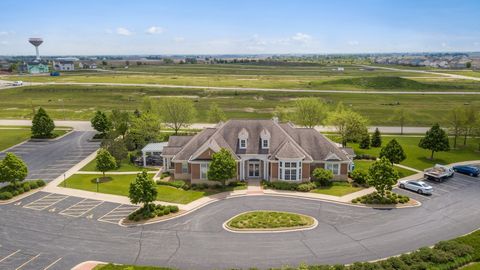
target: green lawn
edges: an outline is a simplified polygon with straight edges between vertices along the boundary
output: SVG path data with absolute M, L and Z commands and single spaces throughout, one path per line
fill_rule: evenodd
M 169 186 L 159 185 L 157 187 L 158 196 L 157 194 L 157 200 L 174 203 L 186 204 L 206 196 L 225 191 L 229 191 L 246 187 L 241 187 L 233 188 L 229 187 L 224 190 L 209 189 L 203 190 L 184 190 Z M 111 180 L 99 184 L 99 192 L 102 193 L 118 195 L 124 196 L 128 196 L 129 188 L 130 183 L 135 179 L 136 175 L 107 175 Z M 93 175 L 89 174 L 76 174 L 66 179 L 66 187 L 70 188 L 96 192 L 96 185 L 95 178 L 102 178 L 102 174 L 97 174 Z M 58 185 L 64 187 L 65 181 Z M 153 175 L 149 173 L 149 177 L 153 177 Z
M 1 151 L 22 142 L 31 138 L 31 131 L 29 127 L 27 128 L 16 128 L 16 127 L 11 129 L 0 126 L 0 151 Z M 69 131 L 65 130 L 61 129 L 63 130 L 55 130 L 54 133 L 57 137 L 62 135 Z
M 472 264 L 471 264 L 467 266 L 461 268 L 461 270 L 480 270 L 480 263 L 474 263 Z
M 374 161 L 368 160 L 354 160 L 355 165 L 355 169 L 362 169 L 366 171 L 368 171 L 368 169 L 370 166 Z M 417 172 L 395 166 L 395 170 L 399 173 L 400 178 L 401 178 L 415 174 Z
M 143 266 L 125 265 L 109 264 L 107 265 L 98 265 L 93 269 L 96 270 L 174 270 L 174 268 L 163 267 Z
M 314 222 L 313 218 L 303 215 L 297 214 L 284 212 L 266 211 L 253 211 L 251 212 L 244 213 L 235 217 L 227 223 L 227 226 L 237 229 L 270 229 L 289 228 L 311 226 Z
M 143 169 L 145 169 L 149 171 L 154 171 L 158 170 L 158 169 L 146 167 L 147 168 L 140 167 L 135 165 L 131 163 L 127 160 L 126 160 L 122 162 L 120 167 L 114 170 L 109 171 L 112 172 L 124 172 L 139 171 L 143 171 Z M 82 168 L 81 167 L 80 171 L 98 171 L 96 168 L 96 160 L 94 159 L 91 161 L 86 165 Z
M 396 138 L 403 148 L 407 155 L 407 159 L 401 163 L 401 164 L 420 170 L 431 167 L 437 163 L 442 164 L 448 164 L 456 162 L 472 160 L 480 160 L 480 153 L 478 150 L 478 140 L 470 138 L 466 146 L 463 146 L 463 141 L 459 140 L 457 149 L 453 149 L 447 152 L 439 152 L 434 154 L 434 160 L 430 160 L 430 151 L 417 147 L 421 137 L 402 136 L 398 136 L 383 136 L 382 146 L 385 146 L 391 139 Z M 360 149 L 358 143 L 349 143 L 348 146 L 354 148 L 356 154 L 370 154 L 378 157 L 381 148 Z M 450 146 L 454 145 L 451 138 L 450 140 Z M 328 136 L 335 140 L 336 136 Z
M 326 187 L 320 187 L 313 190 L 310 192 L 321 194 L 336 196 L 342 196 L 364 189 L 361 187 L 355 187 L 350 184 L 351 183 L 345 182 L 334 182 L 333 181 L 332 186 Z

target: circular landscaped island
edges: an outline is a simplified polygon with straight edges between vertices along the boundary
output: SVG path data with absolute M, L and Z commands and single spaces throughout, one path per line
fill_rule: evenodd
M 275 232 L 311 229 L 317 226 L 318 222 L 312 217 L 300 214 L 287 212 L 271 211 L 265 211 L 252 211 L 243 213 L 236 216 L 224 223 L 224 227 L 228 230 L 235 232 Z

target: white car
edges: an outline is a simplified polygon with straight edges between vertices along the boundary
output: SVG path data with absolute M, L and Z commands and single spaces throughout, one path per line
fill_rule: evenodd
M 403 189 L 407 189 L 418 193 L 421 194 L 427 194 L 431 195 L 433 190 L 433 188 L 429 185 L 422 181 L 408 180 L 403 180 L 405 181 L 400 181 L 399 186 L 399 187 Z
M 11 84 L 14 86 L 22 86 L 23 85 L 23 81 L 16 81 Z

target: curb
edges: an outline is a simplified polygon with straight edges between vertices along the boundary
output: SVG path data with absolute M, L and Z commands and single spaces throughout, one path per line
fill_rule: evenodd
M 96 261 L 85 261 L 83 262 L 78 264 L 72 268 L 70 269 L 73 270 L 92 270 L 97 266 L 101 264 L 104 265 L 108 264 L 106 262 Z
M 18 201 L 23 199 L 36 193 L 43 190 L 45 187 L 44 185 L 43 187 L 34 189 L 27 192 L 25 192 L 17 196 L 16 196 L 9 200 L 6 200 L 0 201 L 0 205 L 5 205 L 17 202 Z
M 26 141 L 37 142 L 47 142 L 56 141 L 61 139 L 70 134 L 75 130 L 73 128 L 69 130 L 69 131 L 62 135 L 54 138 L 49 139 L 47 138 L 31 138 L 28 140 Z
M 310 226 L 306 227 L 287 229 L 289 228 L 278 230 L 259 230 L 251 229 L 241 230 L 237 230 L 230 228 L 227 224 L 233 219 L 240 215 L 252 212 L 263 211 L 272 211 L 270 210 L 252 210 L 254 211 L 250 211 L 244 212 L 234 216 L 226 221 L 222 224 L 223 229 L 227 231 L 232 233 L 245 234 L 251 234 L 272 233 L 285 233 L 302 231 L 311 230 L 315 229 L 318 225 L 319 224 L 317 219 L 313 217 L 306 215 L 297 213 L 289 212 L 283 212 L 286 213 L 300 215 L 308 217 L 313 219 L 314 223 Z M 278 212 L 282 212 L 284 211 L 280 211 Z

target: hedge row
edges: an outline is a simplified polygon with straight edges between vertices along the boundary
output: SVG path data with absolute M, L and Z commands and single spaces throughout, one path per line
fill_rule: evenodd
M 406 203 L 411 199 L 407 196 L 401 195 L 394 193 L 390 191 L 387 191 L 385 197 L 381 197 L 377 192 L 375 192 L 352 200 L 352 203 L 373 204 L 398 204 L 398 203 L 402 204 Z
M 181 189 L 186 190 L 192 189 L 193 190 L 217 189 L 223 189 L 223 187 L 220 183 L 212 185 L 211 185 L 207 183 L 196 184 L 192 184 L 189 186 L 186 182 L 181 180 L 169 181 L 164 181 L 158 180 L 156 185 L 163 185 L 170 186 Z M 233 182 L 229 182 L 227 186 L 230 187 L 245 186 L 246 184 L 245 182 L 237 181 L 231 181 Z
M 274 182 L 266 181 L 262 181 L 262 185 L 265 187 L 273 189 L 282 190 L 298 191 L 303 192 L 308 192 L 312 190 L 317 188 L 317 184 L 314 182 L 298 183 L 294 183 L 279 181 Z
M 0 189 L 0 200 L 8 200 L 13 198 L 14 197 L 29 191 L 40 187 L 45 186 L 46 183 L 42 180 L 36 180 L 34 181 L 29 181 L 23 182 L 15 186 L 11 184 Z
M 128 218 L 129 220 L 138 222 L 139 221 L 144 220 L 151 219 L 155 217 L 159 217 L 168 215 L 172 213 L 177 213 L 179 210 L 178 206 L 172 205 L 156 205 L 152 203 L 153 204 L 148 204 L 148 205 L 137 210 L 129 215 Z

